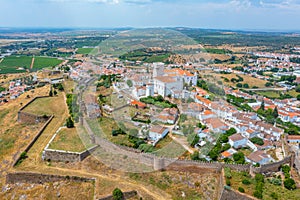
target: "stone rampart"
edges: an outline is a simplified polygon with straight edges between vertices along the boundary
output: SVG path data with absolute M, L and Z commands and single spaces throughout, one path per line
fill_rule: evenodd
M 46 122 L 49 118 L 50 117 L 45 116 L 41 116 L 30 113 L 24 112 L 24 109 L 37 99 L 40 98 L 47 98 L 50 96 L 38 96 L 32 99 L 26 104 L 22 107 L 20 109 L 18 112 L 18 122 L 23 123 L 31 124 L 42 123 Z
M 23 152 L 26 152 L 26 154 L 38 139 L 48 125 L 52 120 L 55 117 L 52 115 L 39 131 L 33 139 L 27 146 Z M 21 158 L 20 159 L 20 154 L 14 162 L 13 161 L 13 166 L 14 166 L 18 163 Z
M 6 177 L 6 183 L 9 184 L 22 183 L 26 183 L 41 184 L 47 182 L 67 181 L 67 180 L 79 182 L 92 182 L 96 180 L 93 178 L 82 177 L 74 176 L 65 176 L 49 174 L 36 173 L 32 172 L 14 172 L 12 173 L 8 173 Z
M 98 146 L 96 145 L 84 151 L 80 152 L 75 152 L 59 150 L 49 149 L 44 149 L 43 153 L 42 154 L 42 158 L 43 160 L 59 162 L 79 162 L 83 160 L 91 154 L 91 152 L 92 152 L 97 149 Z

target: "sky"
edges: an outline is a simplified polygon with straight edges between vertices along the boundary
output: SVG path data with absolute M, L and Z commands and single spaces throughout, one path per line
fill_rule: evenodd
M 300 30 L 300 0 L 196 0 L 0 0 L 0 27 L 72 27 L 93 28 L 136 27 L 136 28 L 149 27 L 187 27 L 242 30 Z

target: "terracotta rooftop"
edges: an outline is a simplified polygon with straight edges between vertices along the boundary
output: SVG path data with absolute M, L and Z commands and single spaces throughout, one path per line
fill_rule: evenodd
M 229 140 L 236 141 L 238 141 L 244 139 L 244 138 L 241 134 L 237 133 L 231 136 L 229 136 Z

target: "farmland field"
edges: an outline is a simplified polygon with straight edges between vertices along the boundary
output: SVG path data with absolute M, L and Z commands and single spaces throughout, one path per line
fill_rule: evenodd
M 52 67 L 58 65 L 64 61 L 55 58 L 47 57 L 35 57 L 35 60 L 33 68 L 35 70 L 37 70 L 48 67 Z
M 87 54 L 91 53 L 94 49 L 95 48 L 77 48 L 79 49 L 75 52 L 78 54 Z
M 0 64 L 0 72 L 1 74 L 12 73 L 21 73 L 27 71 L 25 70 L 30 68 L 30 66 L 32 58 L 28 56 L 9 56 L 11 57 L 4 58 L 2 62 Z M 25 69 L 20 69 L 23 68 Z
M 3 60 L 0 64 L 0 74 L 17 73 L 21 73 L 26 72 L 27 69 L 30 69 L 32 58 L 31 56 L 11 56 L 3 59 Z M 63 61 L 56 58 L 44 57 L 35 57 L 33 68 L 34 71 L 47 67 L 50 67 L 55 66 L 61 63 Z

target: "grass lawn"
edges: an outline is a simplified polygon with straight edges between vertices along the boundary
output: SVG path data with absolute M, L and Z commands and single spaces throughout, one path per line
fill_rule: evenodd
M 47 115 L 62 115 L 63 113 L 63 109 L 60 108 L 66 107 L 65 106 L 65 102 L 63 98 L 63 93 L 59 93 L 59 95 L 54 97 L 38 98 L 24 109 L 24 112 L 33 113 L 33 114 L 42 115 L 46 114 Z
M 83 129 L 71 128 L 62 128 L 58 133 L 51 144 L 49 146 L 50 149 L 63 150 L 76 152 L 80 152 L 86 149 L 86 148 L 82 142 L 80 137 L 79 134 L 80 131 L 83 131 Z

